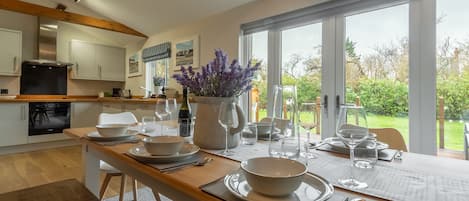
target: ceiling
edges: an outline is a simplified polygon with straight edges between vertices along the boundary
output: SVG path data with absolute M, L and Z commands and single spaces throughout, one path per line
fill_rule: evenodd
M 172 27 L 189 23 L 208 17 L 253 1 L 255 0 L 81 0 L 80 3 L 74 3 L 74 0 L 22 0 L 28 2 L 38 4 L 49 7 L 55 7 L 56 3 L 61 3 L 67 6 L 67 11 L 117 21 L 149 36 L 166 30 Z

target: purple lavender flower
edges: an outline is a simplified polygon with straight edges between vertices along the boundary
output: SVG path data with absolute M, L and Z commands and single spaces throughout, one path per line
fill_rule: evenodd
M 236 59 L 229 63 L 227 54 L 220 49 L 215 49 L 215 59 L 205 66 L 202 66 L 201 72 L 194 72 L 192 65 L 186 68 L 181 65 L 181 74 L 176 74 L 172 76 L 176 81 L 184 87 L 186 87 L 197 96 L 222 97 L 236 97 L 247 91 L 251 90 L 252 86 L 251 82 L 254 77 L 255 72 L 259 69 L 260 63 L 256 64 L 252 67 L 249 61 L 247 67 L 243 68 Z

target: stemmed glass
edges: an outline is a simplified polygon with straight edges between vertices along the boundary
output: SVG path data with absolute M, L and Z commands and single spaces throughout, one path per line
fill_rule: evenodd
M 354 148 L 368 137 L 368 129 L 367 124 L 366 113 L 363 107 L 359 106 L 351 105 L 345 105 L 340 107 L 339 118 L 337 124 L 336 133 L 339 138 L 349 147 L 350 153 L 351 169 L 351 173 L 350 178 L 344 179 L 339 179 L 339 183 L 345 187 L 351 189 L 362 189 L 368 186 L 365 182 L 360 182 L 354 178 Z
M 170 110 L 169 101 L 166 99 L 161 98 L 156 100 L 155 114 L 157 118 L 158 116 L 158 121 L 160 121 L 160 134 L 163 135 L 163 126 L 162 121 L 164 121 L 169 120 L 171 112 Z
M 219 109 L 218 121 L 221 126 L 225 129 L 226 138 L 225 143 L 225 150 L 220 154 L 227 156 L 233 155 L 234 154 L 233 150 L 229 149 L 228 142 L 228 137 L 230 128 L 237 127 L 238 125 L 238 121 L 236 107 L 236 103 L 232 100 L 226 100 L 221 103 Z
M 302 128 L 306 130 L 307 138 L 307 139 L 304 143 L 305 152 L 301 154 L 307 159 L 313 159 L 318 157 L 311 152 L 310 153 L 309 146 L 310 148 L 311 130 L 317 127 L 317 121 L 316 104 L 314 103 L 302 103 L 300 107 L 300 113 L 299 117 L 300 125 Z

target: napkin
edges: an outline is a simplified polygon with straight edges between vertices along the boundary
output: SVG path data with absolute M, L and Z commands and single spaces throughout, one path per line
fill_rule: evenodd
M 382 150 L 379 150 L 378 153 L 378 160 L 389 161 L 389 162 L 393 161 L 394 158 L 398 151 L 394 149 L 386 149 Z M 342 154 L 349 154 L 349 150 L 347 149 L 337 149 L 327 144 L 324 145 L 319 147 L 316 149 L 323 151 L 327 151 Z

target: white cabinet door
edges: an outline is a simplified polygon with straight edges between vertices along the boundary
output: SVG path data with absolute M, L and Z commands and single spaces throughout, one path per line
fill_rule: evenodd
M 0 146 L 7 146 L 25 144 L 28 142 L 28 103 L 0 103 L 0 129 L 1 127 L 0 136 Z
M 118 113 L 123 112 L 123 107 L 121 103 L 103 103 L 102 108 L 102 112 L 105 113 Z
M 71 103 L 71 126 L 72 128 L 83 127 L 93 127 L 97 124 L 99 115 L 101 113 L 102 109 L 102 104 L 98 102 L 75 102 Z
M 0 47 L 1 45 L 0 52 L 0 75 L 20 75 L 20 71 L 22 59 L 21 57 L 22 53 L 22 32 L 18 31 L 4 29 L 0 29 Z
M 112 81 L 125 81 L 125 49 L 123 48 L 113 47 L 101 45 L 96 45 L 96 60 L 99 67 L 100 68 L 101 80 Z
M 82 41 L 72 40 L 70 45 L 71 49 L 71 61 L 74 65 L 73 68 L 74 72 L 73 75 L 73 79 L 99 80 L 100 80 L 100 77 L 98 65 L 96 63 L 96 48 L 94 44 Z

